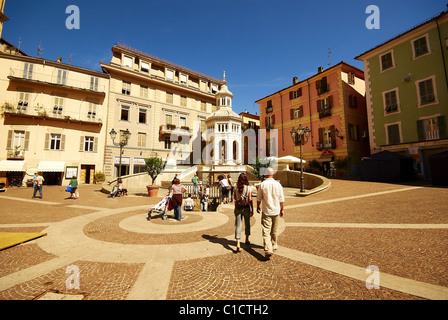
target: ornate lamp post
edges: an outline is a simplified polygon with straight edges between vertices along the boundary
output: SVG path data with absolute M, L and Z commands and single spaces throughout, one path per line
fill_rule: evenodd
M 305 128 L 301 125 L 297 128 L 297 131 L 293 126 L 293 128 L 290 133 L 293 140 L 294 146 L 298 145 L 300 146 L 301 172 L 301 183 L 300 192 L 305 192 L 304 184 L 303 167 L 302 146 L 306 144 L 308 142 L 311 131 L 308 127 Z
M 117 133 L 113 128 L 111 132 L 110 131 L 110 136 L 114 145 L 120 147 L 120 158 L 119 162 L 118 179 L 122 178 L 121 177 L 122 156 L 122 151 L 123 147 L 127 145 L 128 141 L 129 140 L 131 136 L 131 132 L 127 129 L 122 133 L 124 134 L 120 135 L 120 140 L 117 144 L 115 141 L 115 140 L 117 136 Z

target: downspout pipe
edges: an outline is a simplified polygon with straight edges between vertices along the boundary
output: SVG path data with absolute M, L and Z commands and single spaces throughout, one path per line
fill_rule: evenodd
M 310 121 L 311 139 L 311 143 L 313 148 L 314 148 L 314 142 L 313 127 L 312 120 L 311 105 L 310 88 L 310 84 L 308 78 L 307 80 L 308 96 L 309 115 Z

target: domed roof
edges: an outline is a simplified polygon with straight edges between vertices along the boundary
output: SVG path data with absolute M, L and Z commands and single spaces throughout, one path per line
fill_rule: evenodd
M 229 96 L 233 98 L 233 93 L 228 90 L 225 74 L 225 70 L 224 72 L 223 79 L 223 85 L 222 85 L 220 90 L 216 93 L 216 96 Z
M 221 107 L 212 114 L 206 119 L 207 122 L 212 119 L 219 120 L 233 120 L 242 121 L 242 117 L 235 112 L 229 107 Z

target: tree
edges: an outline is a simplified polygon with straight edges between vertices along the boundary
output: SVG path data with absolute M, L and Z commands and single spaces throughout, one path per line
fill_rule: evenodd
M 253 169 L 254 167 L 253 173 L 257 178 L 258 179 L 262 181 L 265 179 L 265 173 L 267 168 L 271 167 L 272 160 L 270 160 L 266 163 L 261 163 L 258 157 L 258 155 L 255 160 L 255 164 L 253 165 Z
M 156 179 L 159 174 L 165 169 L 167 162 L 167 160 L 164 160 L 160 158 L 156 156 L 148 158 L 145 158 L 146 167 L 146 171 L 151 178 L 152 180 L 152 185 L 154 185 Z

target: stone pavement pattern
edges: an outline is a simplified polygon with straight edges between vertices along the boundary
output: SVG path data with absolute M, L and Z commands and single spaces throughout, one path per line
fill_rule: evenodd
M 304 198 L 286 196 L 285 216 L 281 223 L 280 248 L 270 261 L 264 261 L 261 237 L 260 215 L 255 214 L 252 223 L 251 245 L 244 245 L 241 253 L 235 254 L 233 209 L 231 205 L 221 206 L 217 213 L 182 213 L 186 219 L 181 222 L 166 221 L 156 218 L 149 222 L 145 219 L 149 209 L 161 199 L 131 196 L 112 199 L 99 192 L 100 186 L 80 186 L 81 199 L 75 200 L 67 199 L 62 187 L 44 187 L 44 199 L 31 199 L 32 189 L 11 189 L 0 195 L 0 232 L 46 232 L 47 236 L 0 252 L 0 300 L 31 300 L 50 292 L 78 295 L 83 295 L 85 300 L 132 299 L 252 300 L 345 299 L 365 300 L 380 299 L 448 299 L 448 189 L 337 180 L 332 180 L 332 186 L 327 191 Z M 366 272 L 366 267 L 378 266 L 380 273 L 380 289 L 367 289 L 366 281 L 370 274 Z M 67 269 L 71 265 L 79 269 L 79 289 L 70 289 L 67 282 L 73 274 Z M 286 194 L 293 194 L 298 190 L 286 189 Z

